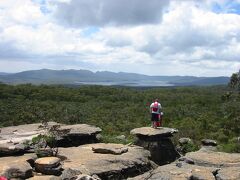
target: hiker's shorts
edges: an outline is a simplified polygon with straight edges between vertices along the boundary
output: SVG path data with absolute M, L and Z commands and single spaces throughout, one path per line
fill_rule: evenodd
M 159 114 L 153 113 L 152 114 L 151 121 L 159 121 Z

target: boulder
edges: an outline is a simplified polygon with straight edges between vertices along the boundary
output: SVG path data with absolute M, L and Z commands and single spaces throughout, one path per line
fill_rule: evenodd
M 61 163 L 60 165 L 61 160 L 59 158 L 55 157 L 42 157 L 44 158 L 40 158 L 35 161 L 35 169 L 38 173 L 39 172 L 43 174 L 50 175 L 60 175 L 61 173 Z
M 33 176 L 33 171 L 31 165 L 30 167 L 30 163 L 37 157 L 33 154 L 26 154 L 28 155 L 9 157 L 1 157 L 0 160 L 0 176 L 3 176 L 9 179 L 14 179 L 12 178 L 21 179 L 25 179 L 29 178 Z
M 174 133 L 175 133 L 179 132 L 175 129 L 169 128 L 163 128 L 163 127 L 155 129 L 150 127 L 144 127 L 140 128 L 132 129 L 131 134 L 136 135 L 137 139 L 138 140 L 134 143 L 137 145 L 143 147 L 151 152 L 151 160 L 158 164 L 158 165 L 162 165 L 170 163 L 176 160 L 180 155 L 176 150 L 170 138 L 168 137 L 172 137 Z
M 98 144 L 92 144 L 84 145 L 77 147 L 59 148 L 59 155 L 67 158 L 63 163 L 63 169 L 71 169 L 78 172 L 76 173 L 86 174 L 91 176 L 96 175 L 103 179 L 123 179 L 128 177 L 132 177 L 138 175 L 151 169 L 151 165 L 149 159 L 149 155 L 150 157 L 149 151 L 145 150 L 141 147 L 135 146 L 128 146 L 128 152 L 117 155 L 113 154 L 108 154 L 96 153 L 91 149 L 101 147 L 106 147 L 114 149 L 124 147 L 124 145 L 118 144 L 104 144 L 100 143 Z

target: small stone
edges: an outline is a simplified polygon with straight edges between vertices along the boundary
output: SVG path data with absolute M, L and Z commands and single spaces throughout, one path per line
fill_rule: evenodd
M 119 135 L 121 136 L 117 136 L 116 139 L 121 140 L 126 140 L 126 136 L 124 135 Z
M 179 145 L 182 145 L 187 144 L 192 142 L 190 138 L 180 138 L 178 142 L 181 144 Z
M 208 139 L 204 139 L 200 142 L 202 142 L 202 145 L 207 146 L 217 146 L 217 142 L 214 140 Z

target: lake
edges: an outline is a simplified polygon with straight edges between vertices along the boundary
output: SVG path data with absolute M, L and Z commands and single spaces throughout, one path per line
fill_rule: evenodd
M 167 86 L 174 86 L 174 84 L 171 84 L 167 82 L 163 81 L 152 81 L 142 80 L 140 81 L 102 81 L 90 82 L 86 82 L 80 81 L 74 82 L 78 85 L 95 85 L 112 86 L 122 86 L 139 87 L 146 87 Z

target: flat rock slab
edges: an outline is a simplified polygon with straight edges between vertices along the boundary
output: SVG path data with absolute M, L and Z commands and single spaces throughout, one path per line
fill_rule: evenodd
M 106 144 L 100 143 L 102 144 L 97 144 L 96 146 L 92 147 L 92 150 L 96 153 L 109 154 L 113 154 L 118 155 L 128 152 L 128 148 L 126 146 L 117 144 Z
M 57 157 L 42 157 L 44 158 L 40 158 L 35 161 L 35 169 L 38 173 L 39 172 L 43 174 L 50 175 L 60 175 L 61 173 L 61 163 L 60 165 L 61 160 Z
M 227 168 L 224 168 L 218 171 L 218 175 L 217 173 L 216 178 L 218 180 L 239 180 L 240 178 L 240 167 L 231 167 Z
M 41 175 L 43 176 L 35 176 L 28 179 L 31 180 L 62 180 L 61 177 L 50 175 L 43 175 L 45 176 Z
M 178 130 L 172 128 L 162 127 L 158 127 L 157 129 L 149 127 L 143 127 L 139 128 L 132 129 L 130 133 L 139 137 L 143 136 L 148 137 L 169 137 L 173 136 L 173 134 L 178 132 Z
M 1 128 L 0 135 L 0 156 L 12 155 L 17 153 L 21 153 L 25 152 L 24 142 L 32 140 L 32 138 L 37 136 L 40 134 L 44 134 L 48 131 L 47 130 L 41 123 L 38 123 L 34 124 L 30 124 Z M 59 124 L 55 122 L 48 122 L 48 127 L 50 128 L 54 126 L 59 127 L 58 129 L 60 133 L 60 136 L 58 140 L 58 146 L 62 146 L 66 147 L 73 146 L 77 146 L 83 144 L 87 144 L 92 143 L 97 141 L 96 139 L 96 135 L 101 132 L 101 129 L 97 127 L 85 124 L 68 125 L 60 124 Z
M 226 167 L 240 167 L 240 153 L 226 153 L 222 152 L 206 151 L 195 151 L 197 152 L 193 152 L 187 153 L 185 157 L 188 158 L 192 159 L 195 164 L 208 167 L 219 167 L 217 168 Z
M 57 157 L 45 157 L 43 158 L 38 158 L 35 162 L 35 164 L 41 165 L 45 165 L 47 167 L 52 167 L 56 165 L 57 164 L 59 164 L 61 160 Z
M 67 157 L 67 158 L 63 163 L 63 169 L 73 169 L 80 172 L 91 176 L 95 174 L 102 179 L 120 179 L 137 175 L 147 171 L 151 168 L 150 163 L 148 159 L 150 155 L 149 151 L 145 150 L 141 147 L 135 146 L 128 146 L 128 152 L 119 155 L 107 154 L 95 153 L 91 149 L 104 146 L 107 144 L 87 144 L 89 145 L 84 145 L 77 147 L 59 148 L 59 155 Z M 109 144 L 106 146 L 114 148 L 120 148 L 124 146 L 120 144 Z
M 102 130 L 100 128 L 86 124 L 77 124 L 75 125 L 63 125 L 58 129 L 61 131 L 67 131 L 67 135 L 69 136 L 74 135 L 81 136 L 85 136 L 94 135 L 100 133 Z
M 28 162 L 34 162 L 34 161 L 36 157 L 34 154 L 27 154 L 22 156 L 6 157 L 1 157 L 0 160 L 0 176 L 4 176 L 8 178 L 8 179 L 15 178 L 25 179 L 30 177 L 34 175 L 33 174 L 32 168 Z
M 186 164 L 184 163 L 171 163 L 173 164 L 163 165 L 165 166 L 160 166 L 154 170 L 153 170 L 142 175 L 131 178 L 128 180 L 155 180 L 159 179 L 168 180 L 181 180 L 198 179 L 215 180 L 215 178 L 212 172 L 212 171 L 216 170 L 212 168 L 207 168 L 199 166 Z

